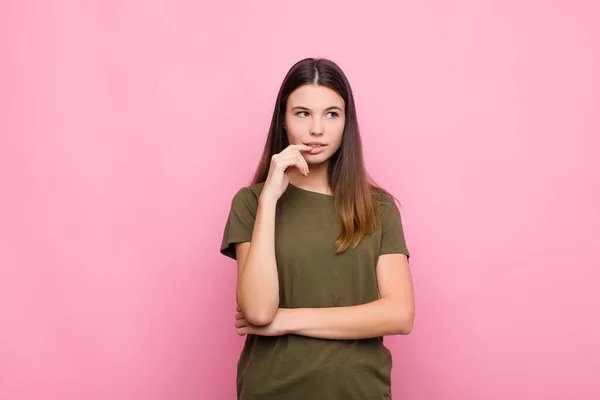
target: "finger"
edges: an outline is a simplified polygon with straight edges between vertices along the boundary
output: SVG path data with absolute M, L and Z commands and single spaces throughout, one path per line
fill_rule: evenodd
M 239 304 L 236 308 L 236 311 L 241 312 L 241 310 L 239 306 Z
M 284 168 L 284 170 L 290 167 L 294 166 L 299 169 L 299 170 L 303 175 L 307 175 L 310 171 L 309 171 L 307 162 L 299 151 L 294 151 L 294 152 L 281 155 L 277 162 L 279 166 Z
M 307 172 L 307 174 L 310 173 L 309 166 L 307 161 L 301 154 L 302 161 L 304 164 L 306 168 Z
M 247 328 L 240 328 L 242 329 L 237 329 L 237 333 L 239 336 L 243 336 L 247 334 L 248 333 Z
M 276 168 L 281 170 L 286 171 L 291 167 L 295 167 L 299 169 L 302 174 L 307 175 L 307 165 L 303 159 L 302 155 L 296 151 L 292 153 L 282 154 L 280 155 L 274 160 Z
M 273 166 L 277 169 L 284 171 L 291 166 L 296 164 L 296 154 L 292 153 L 284 153 L 274 156 L 273 161 Z
M 297 153 L 297 165 L 300 171 L 306 176 L 308 175 L 310 171 L 309 170 L 308 165 L 306 161 L 303 156 L 299 153 Z
M 240 328 L 244 327 L 248 325 L 247 321 L 244 319 L 239 319 L 241 320 L 236 320 L 235 323 L 236 328 Z
M 243 319 L 244 317 L 242 313 L 240 312 L 241 313 L 237 313 L 235 317 L 237 319 L 235 320 Z
M 312 150 L 312 147 L 307 145 L 302 144 L 299 144 L 295 145 L 290 145 L 283 151 L 291 151 L 295 150 L 300 151 L 307 151 L 307 152 Z

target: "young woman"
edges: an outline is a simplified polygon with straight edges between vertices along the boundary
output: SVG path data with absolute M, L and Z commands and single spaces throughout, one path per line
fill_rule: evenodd
M 347 77 L 334 62 L 324 59 L 305 59 L 295 64 L 284 79 L 278 95 L 264 152 L 252 184 L 239 190 L 233 199 L 222 242 L 221 253 L 237 260 L 237 312 L 235 324 L 238 334 L 247 336 L 238 364 L 237 390 L 238 399 L 267 400 L 342 400 L 391 399 L 391 354 L 383 343 L 383 335 L 409 334 L 412 328 L 414 312 L 413 286 L 408 261 L 409 257 L 399 211 L 394 198 L 369 180 L 365 169 L 353 95 Z

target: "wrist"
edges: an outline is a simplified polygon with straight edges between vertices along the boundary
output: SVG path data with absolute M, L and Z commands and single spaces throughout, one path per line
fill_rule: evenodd
M 282 325 L 285 332 L 284 334 L 297 334 L 298 330 L 297 317 L 297 309 L 283 308 L 279 310 L 282 314 L 283 323 Z
M 268 208 L 275 207 L 277 203 L 278 199 L 272 196 L 265 193 L 262 193 L 259 197 L 258 206 L 261 208 Z

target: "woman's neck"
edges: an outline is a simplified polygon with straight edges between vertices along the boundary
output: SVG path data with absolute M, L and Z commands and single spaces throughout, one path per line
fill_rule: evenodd
M 326 162 L 321 164 L 313 164 L 309 165 L 310 172 L 308 176 L 303 176 L 297 169 L 290 178 L 290 183 L 298 187 L 303 189 L 330 195 L 333 194 L 328 182 L 328 166 Z

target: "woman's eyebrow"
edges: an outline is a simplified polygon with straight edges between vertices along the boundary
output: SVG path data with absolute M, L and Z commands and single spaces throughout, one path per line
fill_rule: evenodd
M 291 109 L 292 110 L 302 110 L 311 111 L 308 107 L 300 106 L 296 106 Z M 326 107 L 325 111 L 330 111 L 328 110 L 336 109 L 340 111 L 342 111 L 342 109 L 340 107 L 336 106 L 331 106 L 327 108 Z

